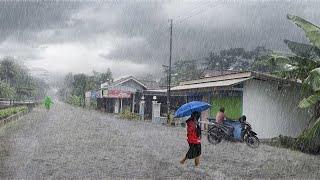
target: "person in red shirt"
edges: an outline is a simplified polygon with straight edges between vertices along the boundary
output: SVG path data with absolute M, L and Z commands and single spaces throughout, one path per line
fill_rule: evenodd
M 182 164 L 184 164 L 187 159 L 195 159 L 195 166 L 199 166 L 200 162 L 201 148 L 201 130 L 199 125 L 198 124 L 198 120 L 200 117 L 200 112 L 193 112 L 190 118 L 186 121 L 187 127 L 187 141 L 189 145 L 189 149 L 187 153 L 184 158 L 179 162 Z

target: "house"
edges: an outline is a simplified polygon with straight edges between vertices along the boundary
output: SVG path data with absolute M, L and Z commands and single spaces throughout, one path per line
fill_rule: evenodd
M 132 112 L 138 112 L 139 102 L 142 92 L 142 91 L 147 89 L 147 86 L 145 85 L 134 77 L 133 76 L 129 76 L 129 77 L 122 78 L 113 82 L 114 83 L 105 83 L 101 84 L 102 96 L 103 97 L 98 99 L 98 107 L 103 110 L 107 112 L 114 113 L 119 113 L 126 109 L 130 110 Z
M 266 74 L 251 72 L 243 72 L 239 73 L 230 73 L 189 81 L 182 82 L 177 86 L 171 88 L 173 93 L 178 93 L 182 96 L 185 96 L 188 102 L 194 100 L 201 100 L 212 104 L 213 106 L 209 112 L 209 117 L 214 117 L 220 106 L 224 106 L 226 109 L 226 114 L 233 119 L 236 119 L 242 115 L 246 115 L 249 122 L 260 138 L 269 138 L 281 135 L 279 134 L 296 137 L 306 126 L 313 113 L 307 109 L 300 109 L 298 105 L 303 96 L 300 83 Z

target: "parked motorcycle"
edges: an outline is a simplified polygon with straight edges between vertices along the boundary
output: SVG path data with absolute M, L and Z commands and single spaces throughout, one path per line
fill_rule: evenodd
M 248 146 L 252 148 L 256 148 L 259 146 L 260 142 L 257 136 L 257 132 L 256 134 L 252 129 L 251 125 L 247 122 L 246 123 L 246 118 L 247 117 L 243 116 L 239 119 L 241 126 L 241 132 L 240 139 L 234 136 L 234 127 L 226 124 L 221 124 L 214 122 L 211 123 L 212 127 L 208 130 L 208 135 L 207 137 L 209 142 L 213 144 L 217 144 L 221 142 L 222 140 L 223 139 L 234 142 L 239 141 L 245 142 Z

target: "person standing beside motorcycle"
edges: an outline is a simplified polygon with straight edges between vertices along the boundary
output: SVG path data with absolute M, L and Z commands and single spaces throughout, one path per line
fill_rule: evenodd
M 223 107 L 221 107 L 219 111 L 216 115 L 216 122 L 220 124 L 223 124 L 223 122 L 226 118 L 225 114 L 224 111 L 225 113 L 225 108 Z
M 200 112 L 193 112 L 190 118 L 186 121 L 187 127 L 187 140 L 189 145 L 189 149 L 187 153 L 184 158 L 179 162 L 182 164 L 184 164 L 187 159 L 195 159 L 195 165 L 196 167 L 199 166 L 200 162 L 201 148 L 201 129 L 198 123 L 198 119 L 200 118 Z

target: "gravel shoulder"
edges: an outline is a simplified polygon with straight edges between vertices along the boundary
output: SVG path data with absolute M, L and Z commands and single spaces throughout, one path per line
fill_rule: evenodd
M 77 179 L 81 178 L 96 179 L 121 179 L 125 178 L 152 179 L 262 179 L 276 178 L 318 179 L 320 175 L 320 157 L 305 154 L 285 149 L 262 145 L 257 149 L 251 149 L 244 144 L 238 143 L 223 142 L 217 145 L 210 145 L 203 136 L 201 164 L 199 168 L 193 168 L 194 161 L 189 161 L 184 165 L 180 165 L 179 161 L 188 150 L 184 128 L 178 127 L 168 127 L 147 122 L 131 121 L 120 119 L 113 115 L 74 107 L 61 103 L 56 103 L 49 112 L 41 108 L 37 108 L 17 121 L 11 122 L 0 128 L 0 179 Z

